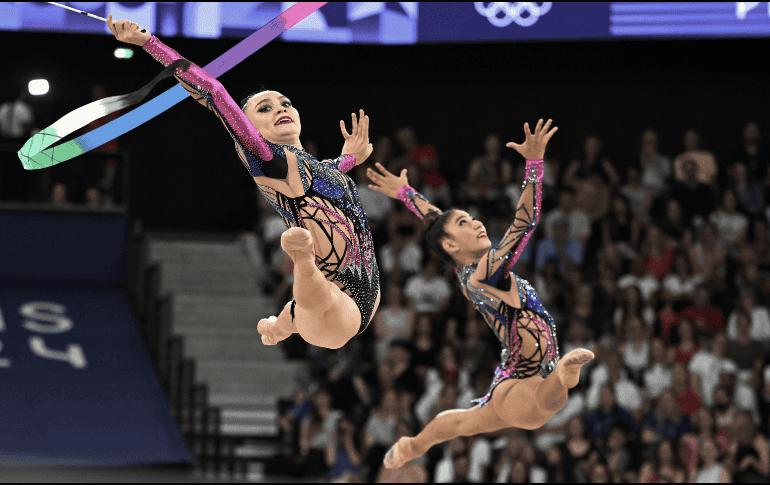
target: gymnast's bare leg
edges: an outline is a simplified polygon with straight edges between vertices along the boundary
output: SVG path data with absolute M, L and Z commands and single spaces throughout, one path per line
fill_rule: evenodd
M 310 344 L 331 349 L 340 348 L 359 332 L 361 324 L 361 313 L 353 299 L 344 293 L 333 283 L 326 279 L 316 265 L 313 238 L 308 230 L 295 227 L 284 232 L 281 239 L 282 247 L 294 262 L 294 284 L 295 316 L 293 326 L 290 311 L 290 304 L 286 305 L 279 316 L 261 320 L 258 324 L 258 330 L 265 345 L 272 345 L 288 337 L 293 333 L 297 333 Z M 375 308 L 379 302 L 379 296 Z
M 414 438 L 402 437 L 385 456 L 384 463 L 385 468 L 398 468 L 410 461 L 426 453 L 432 446 L 459 436 L 468 436 L 496 431 L 504 428 L 515 427 L 530 430 L 540 428 L 558 411 L 567 403 L 568 390 L 578 384 L 581 367 L 594 358 L 594 353 L 584 349 L 576 349 L 562 358 L 552 373 L 545 380 L 539 375 L 520 380 L 509 379 L 502 382 L 496 387 L 488 404 L 483 407 L 476 406 L 467 410 L 458 409 L 446 411 L 438 415 Z

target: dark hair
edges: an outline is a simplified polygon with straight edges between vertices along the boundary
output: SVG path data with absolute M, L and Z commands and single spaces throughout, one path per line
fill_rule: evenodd
M 241 108 L 244 113 L 246 111 L 245 110 L 247 106 L 250 99 L 254 96 L 263 92 L 271 90 L 264 86 L 260 86 L 260 89 L 249 94 L 242 100 L 241 104 Z
M 428 212 L 423 218 L 422 222 L 425 233 L 425 237 L 427 245 L 432 252 L 443 262 L 449 264 L 454 264 L 454 259 L 446 251 L 441 244 L 443 240 L 450 237 L 449 233 L 445 229 L 449 216 L 453 211 L 453 209 L 442 213 L 433 210 Z

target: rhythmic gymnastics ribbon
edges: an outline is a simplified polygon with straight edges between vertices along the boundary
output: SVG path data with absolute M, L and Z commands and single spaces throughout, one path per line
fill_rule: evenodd
M 69 113 L 29 139 L 17 153 L 25 169 L 29 170 L 47 168 L 71 159 L 89 151 L 135 128 L 189 97 L 189 93 L 179 84 L 128 113 L 71 141 L 52 147 L 59 140 L 97 119 L 141 102 L 158 82 L 173 75 L 176 68 L 188 69 L 189 61 L 181 59 L 163 69 L 149 84 L 130 94 L 105 98 L 88 104 Z M 217 78 L 241 62 L 275 38 L 323 6 L 328 2 L 301 2 L 292 6 L 232 48 L 204 67 L 211 76 Z

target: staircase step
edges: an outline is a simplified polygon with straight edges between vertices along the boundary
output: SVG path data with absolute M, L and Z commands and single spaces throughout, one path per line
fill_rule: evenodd
M 186 334 L 184 343 L 186 356 L 202 361 L 217 359 L 224 357 L 232 358 L 246 361 L 273 362 L 284 360 L 282 352 L 278 345 L 267 346 L 262 343 L 260 337 L 252 327 L 253 336 L 249 338 L 240 338 L 228 336 L 225 338 L 194 335 Z
M 246 435 L 250 436 L 269 437 L 275 437 L 279 435 L 279 425 L 258 425 L 236 424 L 227 424 L 223 423 L 220 428 L 221 434 L 227 436 L 242 436 Z
M 264 268 L 255 266 L 239 242 L 151 240 L 148 249 L 148 261 L 160 264 L 160 291 L 172 295 L 172 311 L 173 333 L 184 337 L 185 355 L 196 361 L 196 380 L 207 384 L 209 390 L 208 403 L 221 409 L 221 433 L 230 436 L 248 436 L 277 437 L 279 432 L 278 399 L 292 397 L 300 377 L 309 374 L 308 364 L 285 361 L 280 346 L 264 346 L 256 329 L 259 319 L 279 314 L 284 306 L 265 296 L 258 281 L 264 276 Z M 236 451 L 238 457 L 262 459 L 276 455 L 277 445 L 267 441 L 240 445 Z
M 236 363 L 226 363 L 214 361 L 200 361 L 196 368 L 197 377 L 207 383 L 212 391 L 221 391 L 225 393 L 243 393 L 247 392 L 260 393 L 267 393 L 281 397 L 290 397 L 297 385 L 298 377 L 308 373 L 307 364 L 294 362 L 268 363 L 254 363 L 250 362 Z
M 174 260 L 180 261 L 185 260 L 196 260 L 190 258 L 207 259 L 229 259 L 233 260 L 242 259 L 247 259 L 240 244 L 233 242 L 178 241 L 160 240 L 150 240 L 148 247 L 148 260 L 155 262 Z
M 267 441 L 255 443 L 245 443 L 235 448 L 234 453 L 236 457 L 244 459 L 266 459 L 274 457 L 278 453 L 279 447 L 278 443 Z
M 160 279 L 160 293 L 173 293 L 182 292 L 190 294 L 227 294 L 252 295 L 260 291 L 255 274 L 243 275 L 238 275 L 226 270 L 201 272 L 187 271 L 180 273 L 169 272 L 162 267 Z
M 237 409 L 248 406 L 258 407 L 271 406 L 277 409 L 278 401 L 281 396 L 270 394 L 260 394 L 237 392 L 222 392 L 210 390 L 209 401 L 212 406 L 218 406 L 224 409 Z

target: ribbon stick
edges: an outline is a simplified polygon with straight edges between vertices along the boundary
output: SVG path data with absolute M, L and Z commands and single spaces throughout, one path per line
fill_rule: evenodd
M 141 102 L 158 82 L 167 77 L 173 76 L 174 69 L 180 67 L 186 69 L 185 60 L 180 60 L 164 69 L 153 81 L 139 90 L 131 94 L 106 98 L 93 102 L 66 115 L 28 140 L 17 153 L 24 168 L 28 170 L 46 168 L 64 162 L 89 151 L 137 127 L 187 98 L 189 94 L 181 85 L 177 85 L 130 112 L 111 122 L 68 142 L 52 147 L 54 143 L 95 120 L 116 111 Z M 301 2 L 294 5 L 203 68 L 215 78 L 225 73 L 281 34 L 323 6 L 327 2 Z
M 95 19 L 107 22 L 107 19 L 76 9 L 65 5 L 54 2 L 46 2 L 49 4 L 61 7 L 74 12 L 82 14 Z M 141 30 L 142 33 L 146 32 L 146 28 Z

